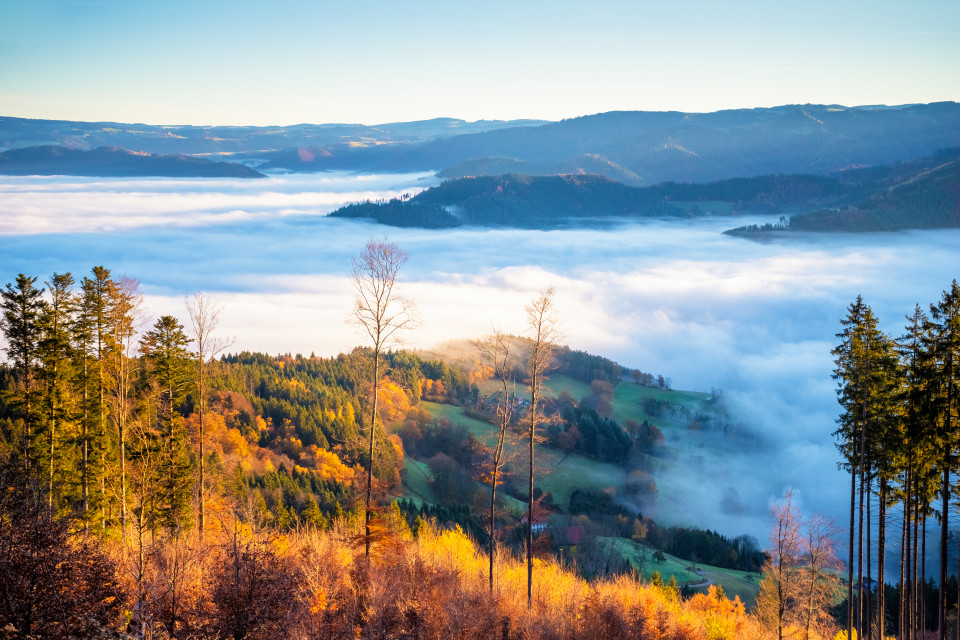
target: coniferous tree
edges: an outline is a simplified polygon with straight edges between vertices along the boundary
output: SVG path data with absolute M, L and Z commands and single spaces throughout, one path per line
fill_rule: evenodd
M 64 439 L 63 426 L 73 418 L 70 405 L 71 395 L 71 366 L 73 358 L 73 344 L 70 330 L 74 319 L 75 301 L 73 292 L 74 280 L 70 273 L 56 274 L 46 283 L 50 296 L 50 300 L 41 317 L 43 338 L 40 344 L 41 354 L 43 388 L 48 446 L 47 457 L 47 494 L 49 507 L 54 507 L 54 484 L 57 465 L 57 445 Z
M 936 457 L 936 448 L 933 441 L 929 410 L 928 391 L 934 377 L 930 356 L 924 347 L 928 340 L 928 318 L 917 304 L 913 313 L 907 317 L 906 333 L 898 339 L 898 349 L 902 368 L 903 384 L 898 401 L 902 424 L 902 443 L 893 450 L 903 452 L 899 482 L 903 516 L 903 525 L 901 557 L 900 620 L 900 637 L 912 637 L 919 629 L 919 608 L 923 602 L 918 566 L 920 520 L 927 517 L 934 496 L 931 490 L 936 486 L 936 468 L 933 463 Z
M 190 341 L 178 320 L 172 316 L 162 316 L 142 338 L 140 346 L 147 368 L 148 377 L 155 386 L 156 404 L 154 411 L 159 440 L 159 451 L 157 467 L 157 494 L 154 510 L 154 524 L 177 530 L 187 523 L 189 516 L 191 482 L 189 450 L 184 421 L 176 409 L 190 380 L 190 355 L 186 349 Z
M 951 474 L 957 472 L 958 456 L 958 392 L 957 386 L 960 382 L 960 287 L 955 279 L 950 290 L 944 290 L 940 302 L 930 305 L 930 318 L 927 323 L 926 346 L 934 373 L 928 393 L 934 430 L 939 452 L 938 465 L 943 479 L 940 487 L 941 507 L 940 566 L 938 599 L 939 603 L 939 637 L 944 640 L 946 631 L 946 593 L 949 504 L 952 495 Z
M 885 428 L 892 420 L 893 403 L 896 395 L 898 363 L 893 342 L 879 330 L 877 320 L 869 306 L 859 297 L 848 308 L 848 315 L 840 321 L 844 330 L 836 336 L 842 341 L 832 352 L 836 366 L 833 377 L 838 381 L 837 395 L 842 411 L 837 421 L 839 426 L 834 434 L 838 439 L 838 447 L 846 460 L 844 466 L 851 471 L 851 512 L 848 572 L 848 636 L 855 629 L 859 637 L 864 634 L 864 626 L 871 624 L 863 603 L 864 526 L 864 502 L 868 495 L 868 480 L 876 461 L 878 448 Z M 857 598 L 856 613 L 853 609 L 854 526 L 857 531 L 856 543 L 857 555 Z
M 37 277 L 29 277 L 21 273 L 17 277 L 15 286 L 8 283 L 5 291 L 1 291 L 3 313 L 2 326 L 7 342 L 7 355 L 13 360 L 18 388 L 12 404 L 17 407 L 20 421 L 20 453 L 25 468 L 30 469 L 35 455 L 33 448 L 33 436 L 40 419 L 38 408 L 38 390 L 36 386 L 36 370 L 39 364 L 40 342 L 42 337 L 41 318 L 45 305 L 42 297 L 43 289 L 35 288 Z
M 98 514 L 103 527 L 106 523 L 107 499 L 106 490 L 108 443 L 107 425 L 108 355 L 114 347 L 111 332 L 111 308 L 115 291 L 115 285 L 109 269 L 99 266 L 92 268 L 92 277 L 85 277 L 81 284 L 83 300 L 80 312 L 85 316 L 80 323 L 86 333 L 83 337 L 83 345 L 87 351 L 84 372 L 84 397 L 85 401 L 82 445 L 84 449 L 84 512 L 88 518 Z M 91 456 L 95 462 L 96 484 L 98 489 L 92 505 L 90 499 L 91 471 Z

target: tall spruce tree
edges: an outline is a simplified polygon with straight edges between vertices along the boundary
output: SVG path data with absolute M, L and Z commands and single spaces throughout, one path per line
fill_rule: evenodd
M 40 345 L 42 367 L 43 401 L 47 435 L 47 490 L 48 506 L 54 507 L 55 476 L 58 466 L 62 469 L 64 465 L 59 464 L 57 448 L 64 437 L 63 427 L 72 420 L 74 414 L 71 410 L 73 346 L 71 331 L 76 307 L 73 289 L 75 282 L 70 273 L 55 274 L 45 283 L 49 292 L 50 300 L 41 317 L 43 336 Z
M 35 286 L 37 278 L 21 274 L 17 277 L 15 285 L 7 284 L 5 291 L 0 292 L 2 299 L 2 328 L 7 341 L 7 354 L 13 360 L 17 384 L 17 393 L 10 403 L 16 406 L 20 424 L 20 440 L 19 451 L 25 468 L 30 469 L 35 455 L 33 437 L 40 419 L 38 408 L 38 391 L 36 383 L 36 371 L 39 365 L 40 343 L 42 337 L 41 316 L 45 308 L 45 303 L 42 297 L 43 289 Z
M 106 481 L 108 476 L 107 461 L 109 446 L 107 426 L 108 357 L 114 347 L 111 330 L 111 317 L 115 286 L 110 270 L 102 266 L 95 266 L 91 272 L 92 277 L 85 277 L 81 283 L 82 297 L 80 312 L 83 317 L 78 324 L 83 332 L 80 342 L 86 352 L 84 362 L 83 383 L 83 397 L 84 401 L 82 433 L 83 461 L 83 508 L 87 520 L 98 516 L 102 527 L 106 525 L 107 500 Z M 94 494 L 90 494 L 91 483 L 97 490 Z
M 155 499 L 154 526 L 161 526 L 175 531 L 188 524 L 192 487 L 192 479 L 189 449 L 184 419 L 176 410 L 190 381 L 191 356 L 186 349 L 190 341 L 178 319 L 168 315 L 158 319 L 150 330 L 144 334 L 140 346 L 147 369 L 148 376 L 155 388 L 156 400 L 155 414 L 159 441 L 159 453 L 157 485 L 158 494 Z
M 844 330 L 836 336 L 842 340 L 832 352 L 836 366 L 833 376 L 838 382 L 837 394 L 841 409 L 837 429 L 834 434 L 838 439 L 837 445 L 846 461 L 842 465 L 851 471 L 851 509 L 848 572 L 848 601 L 847 632 L 851 637 L 854 630 L 861 637 L 870 623 L 863 600 L 864 588 L 864 503 L 869 494 L 867 480 L 875 464 L 882 432 L 890 421 L 896 394 L 898 362 L 893 341 L 879 330 L 877 320 L 869 306 L 859 297 L 848 308 L 848 315 L 840 321 Z M 856 609 L 853 608 L 853 582 L 854 548 L 856 546 L 857 594 Z M 853 533 L 856 526 L 856 541 Z
M 950 500 L 952 496 L 951 474 L 956 474 L 958 461 L 958 395 L 958 385 L 960 381 L 960 287 L 955 279 L 950 289 L 943 291 L 941 299 L 938 303 L 930 305 L 930 318 L 927 323 L 926 346 L 934 374 L 928 390 L 935 439 L 940 453 L 938 463 L 942 479 L 940 489 L 941 511 L 939 591 L 938 595 L 939 609 L 938 627 L 940 640 L 946 637 L 946 596 L 948 525 Z

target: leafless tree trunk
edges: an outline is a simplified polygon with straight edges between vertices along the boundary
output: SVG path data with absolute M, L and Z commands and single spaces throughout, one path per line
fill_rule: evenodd
M 804 529 L 802 575 L 801 587 L 804 604 L 803 619 L 804 639 L 823 636 L 830 618 L 827 610 L 840 584 L 836 572 L 843 566 L 835 552 L 833 537 L 840 531 L 834 527 L 832 521 L 819 514 L 815 514 L 809 519 L 802 523 Z
M 533 547 L 534 453 L 536 428 L 538 423 L 538 404 L 546 377 L 546 372 L 552 367 L 560 331 L 554 301 L 554 288 L 549 288 L 542 292 L 525 308 L 529 333 L 531 341 L 530 372 L 528 383 L 531 395 L 529 441 L 529 465 L 527 531 L 526 549 L 527 559 L 527 584 L 528 608 L 532 608 Z
M 133 364 L 136 356 L 137 344 L 134 339 L 142 319 L 142 307 L 143 295 L 140 289 L 140 281 L 122 275 L 116 283 L 113 303 L 110 309 L 113 337 L 113 341 L 116 347 L 112 352 L 112 370 L 111 374 L 112 390 L 113 418 L 116 424 L 120 451 L 120 497 L 121 535 L 125 541 L 127 533 L 127 456 L 126 451 L 128 422 L 133 408 L 129 394 L 133 379 Z
M 498 383 L 500 396 L 497 402 L 495 418 L 498 434 L 496 445 L 492 454 L 490 511 L 489 570 L 489 587 L 492 594 L 494 587 L 494 567 L 496 526 L 495 519 L 495 510 L 496 492 L 499 481 L 499 471 L 503 461 L 504 447 L 509 426 L 512 420 L 513 410 L 516 395 L 513 388 L 512 369 L 513 364 L 510 352 L 509 337 L 496 327 L 488 340 L 477 343 L 477 347 L 484 361 L 484 365 L 491 368 L 493 377 Z
M 374 457 L 375 430 L 378 405 L 378 390 L 381 374 L 381 356 L 386 349 L 399 344 L 403 332 L 412 328 L 416 322 L 416 310 L 412 303 L 398 294 L 395 290 L 399 270 L 407 261 L 408 255 L 392 242 L 370 239 L 359 256 L 352 260 L 352 273 L 356 294 L 353 310 L 352 323 L 369 337 L 373 352 L 372 398 L 369 425 L 369 437 L 368 446 L 369 456 L 365 508 L 365 553 L 368 560 L 370 553 L 370 530 Z
M 196 346 L 196 366 L 194 379 L 197 391 L 197 407 L 199 422 L 199 453 L 198 512 L 198 527 L 200 542 L 204 540 L 205 520 L 204 492 L 205 486 L 205 454 L 204 450 L 205 432 L 206 377 L 206 363 L 233 343 L 233 339 L 218 338 L 213 335 L 219 323 L 219 315 L 223 307 L 213 303 L 207 295 L 197 292 L 192 299 L 186 298 L 185 303 L 190 319 L 193 339 Z

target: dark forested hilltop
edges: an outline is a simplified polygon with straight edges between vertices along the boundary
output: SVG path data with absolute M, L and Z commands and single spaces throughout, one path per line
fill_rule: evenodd
M 570 224 L 573 219 L 604 219 L 613 215 L 639 217 L 646 216 L 684 215 L 684 210 L 666 203 L 654 193 L 626 186 L 596 175 L 578 176 L 571 175 L 540 177 L 510 174 L 496 177 L 463 178 L 448 181 L 410 198 L 401 198 L 379 203 L 365 202 L 342 207 L 329 215 L 336 217 L 368 218 L 393 226 L 440 228 L 464 225 L 544 228 Z
M 958 194 L 957 171 L 960 149 L 952 149 L 906 163 L 838 172 L 827 176 L 805 175 L 772 175 L 732 179 L 703 184 L 669 182 L 649 187 L 632 187 L 595 175 L 530 176 L 513 174 L 453 179 L 411 197 L 406 196 L 385 202 L 366 202 L 349 205 L 330 214 L 336 217 L 368 218 L 390 226 L 440 228 L 466 225 L 529 228 L 552 228 L 628 218 L 675 217 L 741 213 L 794 214 L 815 211 L 825 212 L 792 218 L 798 229 L 820 224 L 828 230 L 831 217 L 873 220 L 872 226 L 852 227 L 848 230 L 945 227 L 958 226 L 957 211 Z
M 960 149 L 952 149 L 936 154 L 923 162 L 911 163 L 878 169 L 855 172 L 852 178 L 863 181 L 864 189 L 855 189 L 845 198 L 847 204 L 790 217 L 776 224 L 754 225 L 731 230 L 726 233 L 748 236 L 774 232 L 816 231 L 825 232 L 833 231 L 860 232 L 917 229 L 960 228 Z
M 59 175 L 125 177 L 211 177 L 256 178 L 265 177 L 261 173 L 244 165 L 228 162 L 215 162 L 207 159 L 181 155 L 153 155 L 146 153 L 137 153 L 118 148 L 101 148 L 85 151 L 58 146 L 47 145 L 13 150 L 0 153 L 0 174 L 15 175 Z

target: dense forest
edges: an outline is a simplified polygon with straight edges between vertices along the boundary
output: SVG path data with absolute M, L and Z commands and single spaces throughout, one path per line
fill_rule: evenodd
M 960 222 L 960 149 L 953 148 L 910 162 L 864 169 L 853 169 L 828 175 L 768 175 L 699 184 L 667 182 L 648 187 L 632 187 L 595 175 L 567 175 L 540 177 L 512 174 L 451 179 L 411 197 L 406 195 L 383 202 L 364 202 L 347 205 L 329 214 L 335 217 L 369 218 L 386 225 L 402 227 L 445 228 L 465 225 L 528 228 L 550 228 L 656 217 L 692 217 L 714 214 L 785 214 L 779 222 L 738 228 L 727 232 L 736 236 L 773 231 L 884 231 L 911 228 L 956 228 Z
M 670 380 L 554 343 L 551 291 L 526 307 L 531 333 L 478 339 L 472 361 L 398 349 L 381 339 L 334 357 L 230 353 L 230 342 L 217 333 L 220 308 L 202 294 L 185 299 L 184 322 L 170 314 L 147 322 L 139 282 L 97 266 L 77 282 L 71 274 L 55 274 L 46 281 L 21 274 L 1 292 L 7 359 L 0 372 L 0 582 L 0 619 L 5 637 L 446 638 L 450 637 L 547 638 L 601 637 L 752 638 L 800 628 L 811 638 L 831 637 L 837 624 L 829 612 L 843 602 L 830 544 L 807 542 L 823 529 L 820 517 L 802 517 L 786 496 L 774 511 L 774 529 L 790 526 L 799 534 L 788 549 L 774 537 L 767 549 L 748 535 L 730 539 L 714 531 L 662 525 L 601 492 L 576 490 L 562 503 L 534 482 L 533 447 L 632 469 L 636 461 L 665 455 L 661 430 L 649 420 L 619 423 L 610 412 L 613 389 L 622 383 L 650 387 L 649 416 L 668 403 Z M 764 576 L 752 613 L 708 579 L 699 589 L 679 585 L 666 569 L 674 559 Z M 841 446 L 862 487 L 893 499 L 894 475 L 880 477 L 885 462 L 855 463 L 865 447 Z M 493 441 L 437 416 L 437 407 L 454 407 L 486 424 Z M 586 385 L 587 395 L 548 394 L 543 383 L 550 372 Z M 429 468 L 430 501 L 405 490 L 410 465 Z M 361 258 L 392 258 L 397 269 L 406 259 L 393 244 L 371 241 Z M 636 468 L 629 477 L 636 493 L 656 495 L 654 476 Z M 359 288 L 355 318 L 377 318 L 375 302 Z M 841 442 L 874 437 L 873 408 L 870 423 Z M 380 287 L 380 272 L 360 270 L 358 280 Z M 501 456 L 505 448 L 523 451 L 529 442 L 530 458 Z M 629 548 L 640 554 L 632 560 L 613 550 Z M 945 322 L 940 306 L 932 322 Z M 921 504 L 916 490 L 906 500 Z

